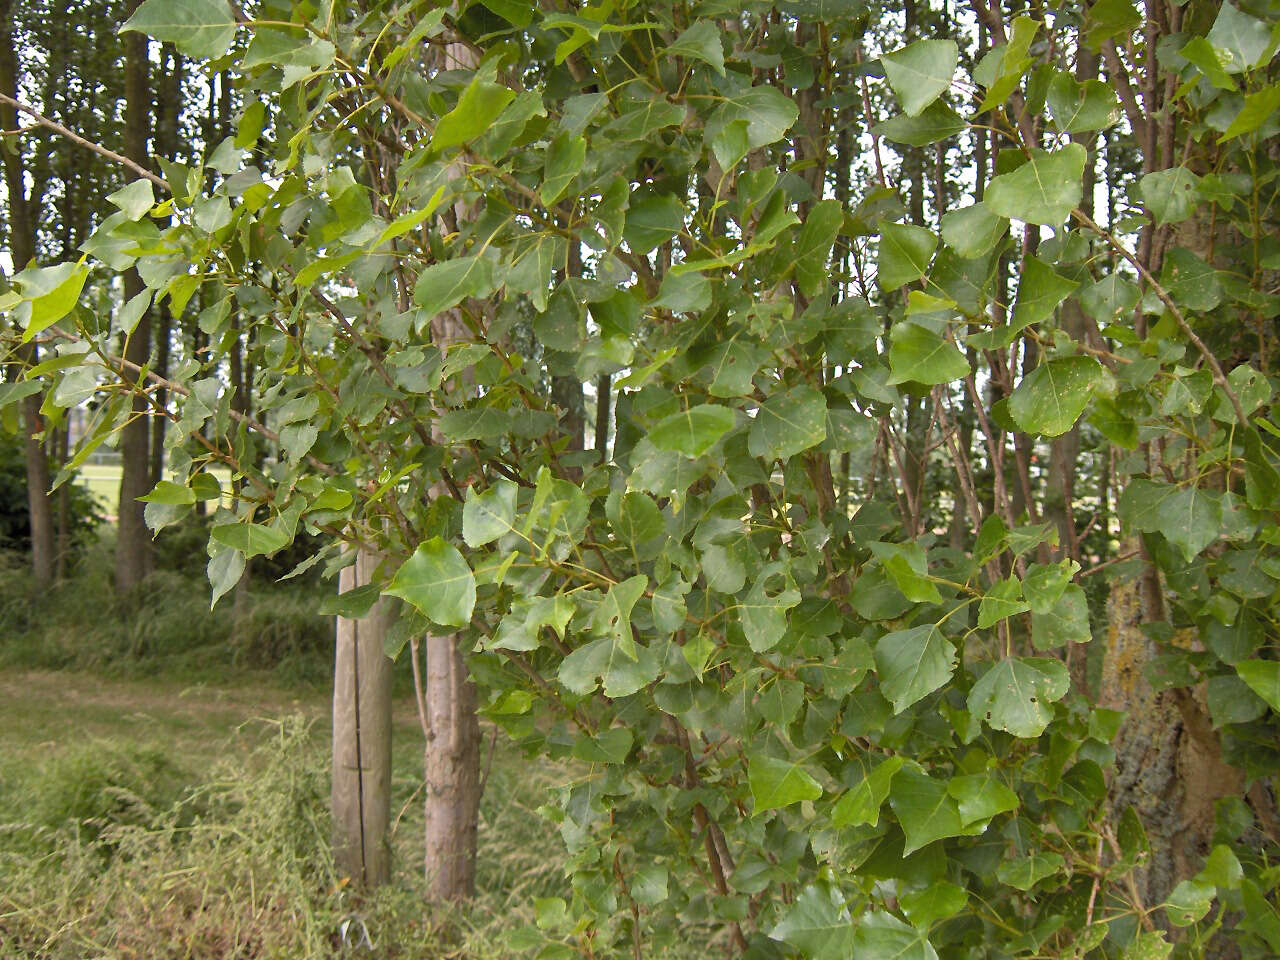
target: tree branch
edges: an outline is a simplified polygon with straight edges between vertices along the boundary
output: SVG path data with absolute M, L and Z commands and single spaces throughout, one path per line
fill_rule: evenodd
M 154 184 L 167 194 L 172 192 L 168 182 L 125 156 L 86 139 L 68 128 L 45 116 L 29 105 L 0 93 L 0 101 L 31 117 L 39 124 L 57 133 L 61 136 L 118 164 L 123 166 Z

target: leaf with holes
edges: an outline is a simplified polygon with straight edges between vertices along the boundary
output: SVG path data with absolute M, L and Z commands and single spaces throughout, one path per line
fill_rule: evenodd
M 1006 658 L 991 668 L 974 684 L 968 699 L 968 709 L 973 714 L 984 718 L 992 727 L 1022 738 L 1038 738 L 1053 717 L 1051 704 L 1065 695 L 1069 686 L 1069 676 L 1065 664 L 1058 660 L 1046 658 Z

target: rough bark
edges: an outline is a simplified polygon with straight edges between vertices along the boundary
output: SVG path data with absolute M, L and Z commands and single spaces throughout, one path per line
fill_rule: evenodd
M 21 404 L 29 518 L 31 570 L 37 588 L 48 586 L 53 581 L 56 550 L 54 517 L 49 489 L 51 481 L 46 441 L 41 440 L 45 422 L 40 412 L 42 399 L 37 395 L 25 399 Z M 20 149 L 4 149 L 3 154 L 8 203 L 9 247 L 15 271 L 25 268 L 35 257 L 35 231 L 25 181 L 26 174 Z M 9 0 L 0 0 L 0 91 L 11 97 L 17 97 L 17 61 L 13 32 L 13 17 Z M 0 107 L 0 126 L 7 131 L 20 126 L 14 109 L 7 105 Z M 18 354 L 24 363 L 36 363 L 37 351 L 35 345 L 25 345 Z
M 1151 849 L 1150 858 L 1138 874 L 1136 886 L 1146 908 L 1160 904 L 1180 880 L 1195 874 L 1210 850 L 1217 799 L 1242 793 L 1242 773 L 1222 761 L 1218 741 L 1199 696 L 1184 690 L 1154 691 L 1143 675 L 1143 666 L 1161 651 L 1142 631 L 1142 625 L 1164 619 L 1160 582 L 1153 569 L 1143 574 L 1113 585 L 1108 598 L 1106 652 L 1101 681 L 1100 705 L 1126 711 L 1127 718 L 1115 742 L 1116 768 L 1110 783 L 1110 802 L 1115 819 L 1131 805 L 1144 823 Z M 1138 547 L 1132 540 L 1121 547 L 1121 554 Z
M 137 500 L 150 491 L 149 429 L 148 402 L 136 392 L 133 397 L 131 419 L 121 432 L 122 475 L 119 496 L 115 575 L 117 591 L 129 593 L 150 573 L 152 563 L 151 538 L 144 521 L 144 505 Z M 125 155 L 140 165 L 147 165 L 147 146 L 150 110 L 148 42 L 140 32 L 126 35 L 125 89 L 126 93 L 125 131 Z M 151 350 L 151 323 L 148 309 L 124 344 L 124 358 L 131 364 L 144 365 Z M 124 294 L 126 301 L 143 292 L 144 284 L 134 268 L 124 275 Z M 137 2 L 130 2 L 129 11 L 136 9 Z
M 390 822 L 392 661 L 384 654 L 384 639 L 397 614 L 393 600 L 382 598 L 363 619 L 337 618 L 333 712 L 333 762 L 331 803 L 335 862 L 340 873 L 367 888 L 388 882 L 391 864 L 388 830 Z M 342 593 L 371 582 L 379 557 L 362 549 L 357 555 L 356 563 L 340 572 L 339 589 Z

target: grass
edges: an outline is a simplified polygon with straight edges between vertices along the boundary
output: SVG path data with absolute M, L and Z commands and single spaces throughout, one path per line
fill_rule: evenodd
M 411 702 L 401 700 L 395 708 L 393 810 L 402 812 L 393 839 L 397 869 L 394 884 L 371 899 L 361 899 L 333 873 L 328 857 L 327 790 L 328 701 L 320 692 L 243 683 L 232 689 L 178 684 L 163 678 L 124 679 L 77 672 L 0 671 L 0 737 L 7 746 L 0 760 L 0 956 L 11 958 L 135 960 L 344 956 L 339 929 L 367 929 L 380 958 L 439 956 L 494 958 L 508 956 L 506 933 L 532 921 L 534 898 L 568 893 L 556 864 L 564 853 L 554 829 L 534 812 L 561 770 L 534 771 L 499 745 L 481 812 L 479 897 L 468 907 L 443 913 L 424 910 L 419 856 L 423 822 L 420 799 L 421 735 Z
M 570 772 L 550 764 L 532 767 L 499 736 L 481 812 L 477 898 L 463 908 L 427 910 L 422 869 L 422 740 L 408 676 L 398 676 L 393 732 L 394 880 L 374 896 L 362 896 L 333 872 L 328 818 L 332 621 L 313 613 L 319 595 L 314 584 L 255 582 L 237 618 L 230 597 L 210 612 L 200 532 L 176 531 L 148 584 L 128 599 L 114 595 L 109 541 L 90 546 L 69 580 L 38 596 L 29 589 L 21 559 L 0 557 L 6 588 L 0 596 L 0 891 L 0 959 L 20 960 L 256 960 L 370 955 L 343 947 L 342 931 L 370 934 L 379 960 L 461 957 L 489 960 L 516 955 L 507 945 L 509 933 L 533 922 L 536 898 L 570 895 L 562 871 L 564 843 L 537 809 Z

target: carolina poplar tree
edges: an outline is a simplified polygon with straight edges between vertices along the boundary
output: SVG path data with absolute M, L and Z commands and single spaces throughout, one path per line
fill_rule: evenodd
M 471 882 L 477 777 L 475 710 L 535 758 L 568 758 L 576 774 L 547 806 L 564 839 L 572 897 L 544 903 L 519 944 L 540 956 L 650 955 L 692 941 L 750 956 L 831 958 L 1271 956 L 1280 953 L 1275 786 L 1280 677 L 1275 640 L 1280 496 L 1272 373 L 1277 295 L 1277 14 L 1266 4 L 1131 2 L 880 6 L 851 0 L 547 3 L 310 3 L 144 0 L 127 28 L 176 45 L 196 69 L 228 72 L 244 97 L 237 130 L 202 158 L 129 183 L 77 265 L 28 270 L 5 301 L 20 329 L 50 357 L 26 373 L 52 386 L 92 371 L 103 397 L 77 458 L 119 434 L 138 410 L 167 419 L 168 475 L 144 498 L 155 529 L 205 501 L 216 511 L 208 548 L 214 600 L 234 587 L 249 559 L 283 549 L 303 530 L 326 537 L 312 564 L 331 576 L 358 562 L 334 609 L 349 621 L 401 611 L 382 635 L 386 654 L 420 670 L 428 784 L 429 872 L 437 898 L 465 897 Z M 86 271 L 128 266 L 176 318 L 197 303 L 208 350 L 175 345 L 168 376 L 130 355 L 76 301 Z M 256 408 L 245 414 L 221 371 L 239 342 L 251 351 Z M 229 507 L 212 467 L 230 467 L 238 493 Z

